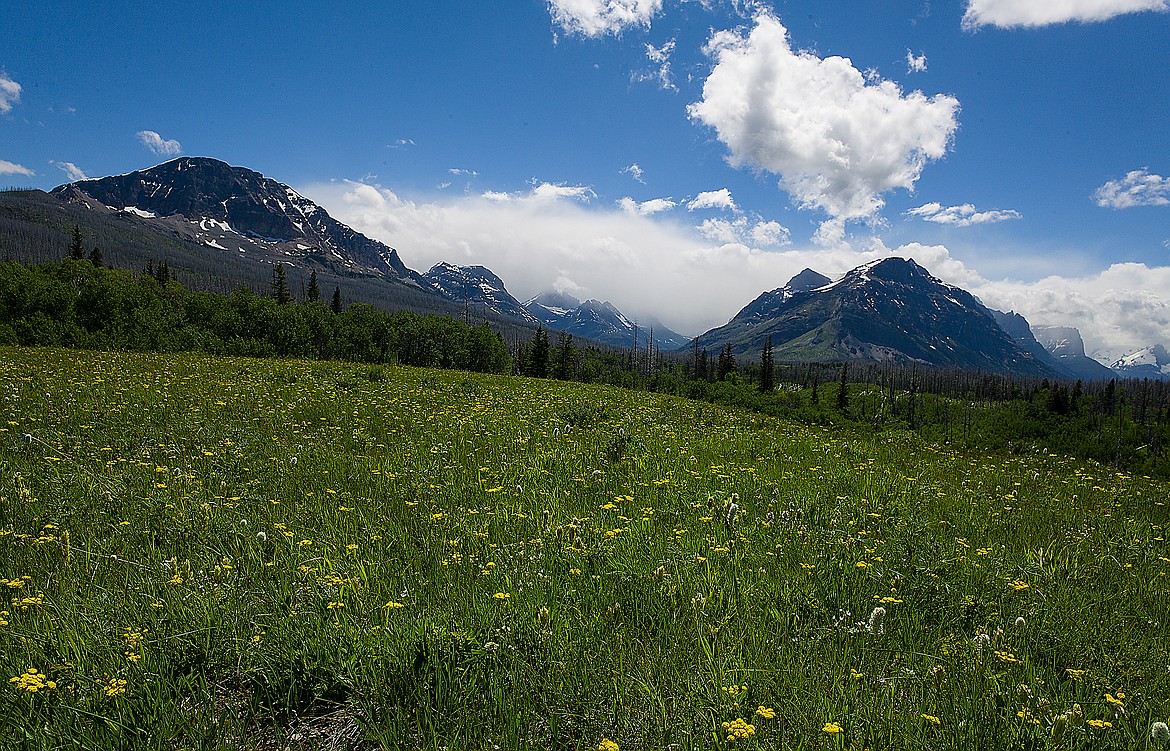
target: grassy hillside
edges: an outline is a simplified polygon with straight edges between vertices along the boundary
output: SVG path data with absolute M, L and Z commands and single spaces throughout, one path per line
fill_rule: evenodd
M 1002 456 L 952 453 L 908 435 L 833 432 L 669 397 L 558 382 L 350 364 L 0 348 L 0 598 L 0 738 L 15 748 L 337 748 L 790 749 L 1149 748 L 1151 724 L 1170 715 L 1166 485 L 1050 455 Z

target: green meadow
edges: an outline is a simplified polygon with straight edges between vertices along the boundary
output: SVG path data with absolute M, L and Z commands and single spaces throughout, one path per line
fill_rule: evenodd
M 904 432 L 846 432 L 654 394 L 561 382 L 411 368 L 338 363 L 0 348 L 0 746 L 5 748 L 166 749 L 1139 749 L 1161 747 L 1150 728 L 1170 717 L 1170 555 L 1166 484 L 1056 454 L 963 453 Z

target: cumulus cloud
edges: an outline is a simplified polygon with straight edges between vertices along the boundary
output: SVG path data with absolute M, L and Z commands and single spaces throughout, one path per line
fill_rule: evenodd
M 914 73 L 925 72 L 927 69 L 927 59 L 924 53 L 916 57 L 910 50 L 907 50 L 906 56 L 907 68 L 908 73 Z
M 579 201 L 585 203 L 596 197 L 596 193 L 590 188 L 586 186 L 577 186 L 560 183 L 539 182 L 533 179 L 531 191 L 507 193 L 509 192 L 489 191 L 482 193 L 481 198 L 497 203 L 520 202 L 551 202 L 565 200 Z
M 149 130 L 143 130 L 136 133 L 138 140 L 148 149 L 158 156 L 176 156 L 182 152 L 182 145 L 176 140 L 165 139 L 156 132 Z
M 687 204 L 688 210 L 692 211 L 700 209 L 708 209 L 713 208 L 734 210 L 737 208 L 729 189 L 723 188 L 718 190 L 701 192 Z
M 32 170 L 21 165 L 8 161 L 0 159 L 0 175 L 14 175 L 35 176 L 36 173 Z
M 0 115 L 10 113 L 14 105 L 19 103 L 23 86 L 11 79 L 7 72 L 0 70 Z
M 970 30 L 989 25 L 1003 28 L 1026 27 L 1035 27 L 1072 22 L 1094 22 L 1103 21 L 1120 15 L 1146 11 L 1165 11 L 1170 9 L 1169 0 L 969 0 L 962 22 L 963 29 Z
M 85 172 L 72 162 L 62 162 L 50 161 L 51 164 L 62 170 L 70 182 L 74 182 L 89 179 Z
M 833 220 L 872 219 L 884 205 L 882 194 L 898 188 L 912 190 L 927 163 L 945 156 L 957 126 L 958 100 L 948 95 L 925 96 L 920 90 L 905 94 L 897 84 L 856 69 L 846 57 L 820 58 L 812 52 L 793 50 L 785 27 L 771 14 L 760 12 L 750 32 L 723 31 L 713 34 L 705 49 L 716 64 L 704 84 L 702 100 L 689 105 L 690 117 L 714 129 L 729 151 L 729 164 L 778 174 L 780 186 L 800 208 L 822 210 Z
M 663 0 L 549 0 L 548 7 L 552 20 L 566 32 L 591 37 L 620 34 L 627 27 L 649 27 L 652 18 L 662 10 Z
M 618 204 L 625 212 L 646 216 L 670 210 L 676 206 L 676 202 L 669 198 L 659 198 L 641 202 L 636 201 L 630 197 L 624 197 L 618 201 Z
M 719 218 L 710 218 L 705 220 L 696 228 L 704 238 L 725 245 L 736 244 L 759 248 L 771 248 L 785 246 L 791 243 L 789 230 L 777 222 L 741 216 L 731 220 Z
M 1170 179 L 1149 172 L 1148 167 L 1128 172 L 1125 177 L 1119 180 L 1110 180 L 1095 191 L 1093 197 L 1098 206 L 1107 208 L 1120 209 L 1141 206 L 1157 206 L 1170 204 Z
M 624 168 L 619 172 L 622 174 L 629 174 L 636 181 L 645 185 L 644 174 L 644 170 L 636 162 Z
M 1001 210 L 977 211 L 973 204 L 945 207 L 935 201 L 909 210 L 904 213 L 908 216 L 913 216 L 929 222 L 965 227 L 980 224 L 992 223 L 1021 218 L 1021 214 L 1014 210 Z

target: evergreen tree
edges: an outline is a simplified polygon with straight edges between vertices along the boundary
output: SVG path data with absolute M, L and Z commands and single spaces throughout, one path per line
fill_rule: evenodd
M 774 390 L 774 370 L 773 347 L 772 337 L 769 335 L 766 340 L 761 355 L 759 390 L 763 393 L 769 393 Z
M 314 269 L 311 274 L 309 288 L 307 294 L 307 300 L 310 302 L 318 302 L 320 299 L 320 290 L 317 277 L 317 273 Z
M 342 312 L 342 300 L 339 286 L 336 286 L 332 297 L 331 306 L 332 313 L 339 314 Z
M 527 359 L 527 375 L 542 378 L 547 377 L 549 371 L 550 353 L 550 346 L 547 332 L 541 327 L 537 331 L 532 340 Z
M 100 248 L 95 246 L 89 255 L 89 259 L 94 266 L 99 267 L 103 266 L 103 257 Z
M 840 382 L 836 402 L 836 408 L 838 412 L 844 415 L 848 413 L 848 396 L 847 385 L 848 363 L 843 363 L 842 365 Z
M 85 260 L 86 254 L 83 245 L 83 237 L 79 226 L 75 224 L 72 239 L 69 250 L 71 258 L 77 260 Z
M 165 286 L 172 278 L 168 265 L 164 259 L 155 269 L 155 279 L 161 284 Z
M 572 380 L 575 374 L 576 350 L 572 335 L 562 332 L 558 335 L 558 339 L 553 356 L 553 373 L 555 378 L 563 380 Z
M 274 265 L 272 283 L 272 296 L 279 305 L 287 305 L 294 301 L 288 287 L 287 278 L 284 266 L 281 262 Z
M 735 358 L 732 352 L 732 346 L 729 342 L 720 352 L 717 363 L 716 374 L 716 381 L 722 381 L 730 374 L 736 372 L 736 363 Z
M 810 403 L 815 405 L 819 403 L 819 372 L 815 371 L 812 371 L 811 376 L 811 390 Z

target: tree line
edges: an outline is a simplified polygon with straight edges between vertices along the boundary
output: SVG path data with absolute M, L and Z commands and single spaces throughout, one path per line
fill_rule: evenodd
M 421 315 L 406 311 L 389 312 L 364 303 L 343 304 L 336 288 L 330 305 L 321 301 L 314 277 L 308 298 L 298 302 L 280 284 L 282 267 L 274 271 L 274 296 L 263 296 L 244 288 L 227 295 L 188 291 L 171 273 L 164 261 L 139 271 L 106 268 L 89 253 L 77 254 L 71 250 L 65 260 L 30 266 L 11 261 L 0 262 L 0 345 L 44 346 L 147 351 L 199 351 L 221 355 L 351 360 L 356 362 L 391 363 L 509 374 L 514 366 L 503 339 L 486 324 L 472 326 L 449 317 Z

